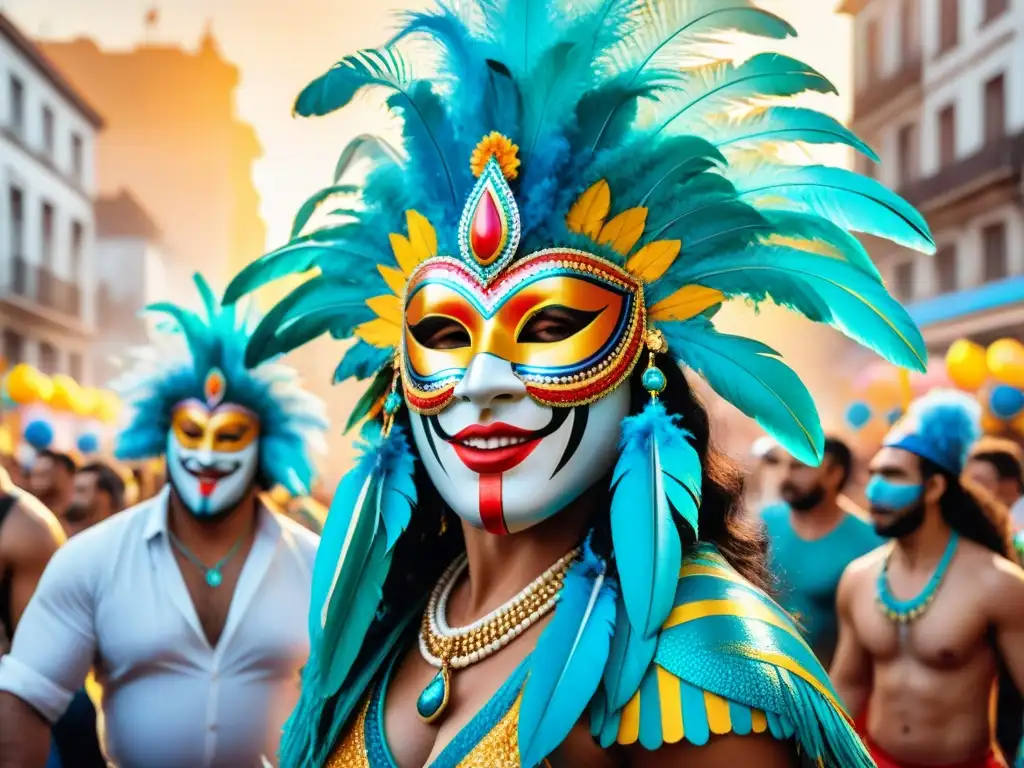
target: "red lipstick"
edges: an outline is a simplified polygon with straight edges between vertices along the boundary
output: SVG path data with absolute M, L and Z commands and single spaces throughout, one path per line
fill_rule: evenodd
M 523 462 L 539 444 L 540 440 L 536 432 L 522 429 L 500 422 L 485 425 L 472 425 L 462 430 L 451 438 L 450 443 L 461 461 L 472 471 L 482 475 L 495 475 L 508 471 Z M 504 445 L 500 445 L 504 441 L 511 441 Z

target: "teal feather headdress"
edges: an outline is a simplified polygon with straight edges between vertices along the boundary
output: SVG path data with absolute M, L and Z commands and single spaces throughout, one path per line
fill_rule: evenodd
M 260 420 L 260 466 L 262 477 L 272 485 L 280 484 L 294 494 L 308 493 L 314 474 L 313 451 L 322 449 L 327 425 L 322 401 L 300 387 L 297 371 L 270 361 L 250 370 L 245 366 L 245 351 L 257 318 L 242 316 L 234 306 L 221 306 L 201 274 L 194 278 L 204 306 L 203 315 L 166 301 L 148 306 L 145 311 L 167 317 L 168 322 L 159 327 L 154 347 L 137 350 L 135 365 L 113 384 L 133 411 L 129 424 L 118 434 L 115 453 L 123 461 L 158 457 L 164 454 L 173 406 L 187 399 L 233 403 L 251 410 Z
M 460 255 L 460 217 L 488 158 L 505 174 L 519 212 L 518 247 L 512 258 L 556 245 L 579 248 L 610 260 L 643 280 L 648 326 L 662 330 L 673 359 L 701 373 L 721 396 L 755 419 L 799 458 L 819 460 L 824 439 L 814 405 L 802 383 L 768 346 L 716 332 L 712 316 L 721 303 L 737 298 L 757 303 L 769 300 L 836 328 L 898 365 L 923 370 L 926 353 L 918 329 L 891 295 L 853 232 L 867 233 L 927 252 L 934 248 L 926 223 L 912 207 L 877 182 L 844 169 L 787 163 L 776 150 L 791 142 L 844 144 L 873 157 L 869 148 L 835 120 L 813 110 L 784 105 L 779 100 L 805 92 L 833 93 L 833 85 L 810 66 L 783 55 L 759 54 L 742 63 L 713 60 L 707 46 L 734 32 L 781 40 L 795 33 L 785 21 L 745 0 L 648 2 L 621 0 L 492 2 L 476 0 L 405 16 L 401 31 L 384 46 L 347 56 L 301 91 L 293 109 L 302 116 L 323 115 L 344 107 L 363 90 L 379 92 L 402 125 L 401 144 L 363 134 L 343 150 L 332 185 L 312 196 L 297 214 L 292 241 L 247 267 L 228 287 L 228 302 L 288 273 L 317 272 L 266 316 L 249 347 L 250 363 L 286 352 L 324 333 L 356 341 L 338 367 L 335 380 L 375 378 L 352 423 L 379 409 L 401 341 L 404 285 L 414 267 L 435 255 Z M 343 201 L 326 227 L 304 232 L 316 206 L 337 195 Z M 429 69 L 417 70 L 406 54 L 420 43 L 436 49 Z M 352 169 L 367 170 L 363 183 L 352 183 Z

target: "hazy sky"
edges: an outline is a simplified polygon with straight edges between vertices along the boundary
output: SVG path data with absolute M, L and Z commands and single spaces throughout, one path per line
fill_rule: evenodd
M 255 125 L 265 153 L 255 166 L 255 181 L 262 197 L 262 214 L 269 227 L 268 247 L 286 240 L 291 216 L 308 193 L 329 182 L 334 163 L 347 138 L 365 131 L 368 122 L 376 119 L 368 109 L 358 117 L 336 115 L 317 120 L 291 118 L 291 101 L 304 84 L 345 54 L 381 43 L 388 35 L 396 10 L 428 6 L 428 0 L 397 2 L 393 0 L 166 0 L 162 3 L 145 0 L 0 0 L 0 5 L 29 35 L 63 39 L 86 34 L 108 47 L 127 48 L 147 39 L 195 48 L 206 24 L 210 22 L 226 57 L 242 69 L 237 108 L 243 118 Z M 832 0 L 763 0 L 762 5 L 788 19 L 797 29 L 801 37 L 775 46 L 782 52 L 804 59 L 833 80 L 843 96 L 822 98 L 811 103 L 843 119 L 848 112 L 850 65 L 849 19 L 834 15 Z M 147 8 L 158 8 L 160 18 L 155 30 L 147 32 L 143 21 Z

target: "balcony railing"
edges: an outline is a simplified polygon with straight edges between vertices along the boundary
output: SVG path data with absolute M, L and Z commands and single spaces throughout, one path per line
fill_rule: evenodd
M 917 207 L 926 207 L 940 198 L 956 199 L 959 195 L 988 180 L 997 181 L 1005 179 L 1015 180 L 1020 178 L 1022 165 L 1024 165 L 1024 132 L 989 141 L 973 154 L 942 168 L 931 176 L 912 183 L 899 190 L 901 195 Z
M 49 267 L 30 264 L 23 256 L 15 256 L 12 262 L 12 270 L 10 278 L 10 289 L 13 294 L 36 303 L 47 308 L 75 318 L 81 318 L 81 290 L 78 285 L 56 276 Z
M 922 60 L 919 54 L 903 63 L 899 70 L 893 74 L 883 78 L 879 78 L 863 84 L 854 96 L 853 113 L 853 121 L 864 119 L 871 113 L 893 100 L 906 90 L 919 85 L 922 79 Z

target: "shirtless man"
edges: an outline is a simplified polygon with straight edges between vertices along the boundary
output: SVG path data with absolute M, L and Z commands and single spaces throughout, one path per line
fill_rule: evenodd
M 1024 571 L 1004 557 L 1010 550 L 1006 509 L 963 485 L 959 479 L 971 444 L 977 436 L 976 405 L 955 393 L 935 392 L 913 404 L 908 417 L 894 428 L 871 463 L 871 480 L 866 491 L 876 531 L 894 542 L 853 562 L 844 573 L 837 595 L 841 634 L 831 674 L 837 691 L 860 727 L 879 768 L 894 766 L 1005 766 L 994 740 L 994 724 L 990 712 L 1000 660 L 1019 690 L 1024 686 Z
M 57 519 L 39 500 L 16 487 L 5 469 L 0 466 L 0 656 L 4 653 L 15 628 L 50 558 L 65 539 Z

